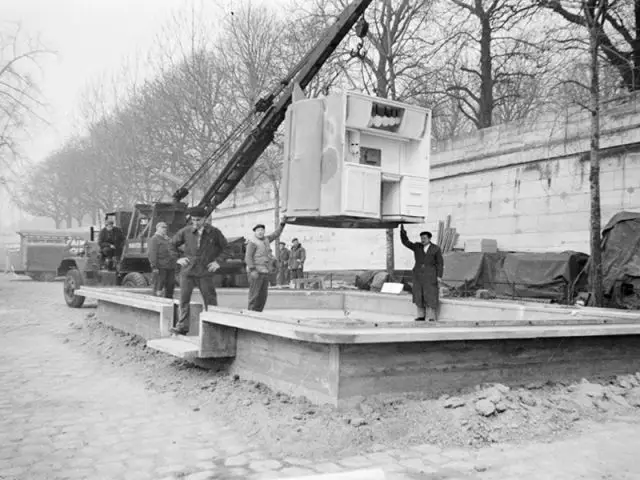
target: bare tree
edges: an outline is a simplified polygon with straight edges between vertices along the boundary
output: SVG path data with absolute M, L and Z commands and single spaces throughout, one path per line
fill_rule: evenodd
M 257 101 L 273 88 L 285 76 L 288 69 L 297 59 L 285 54 L 293 54 L 290 46 L 282 32 L 288 30 L 284 22 L 278 18 L 275 11 L 264 6 L 255 6 L 248 2 L 244 2 L 234 9 L 234 15 L 226 19 L 223 28 L 223 36 L 217 50 L 225 76 L 224 85 L 230 93 L 225 104 L 228 113 L 244 119 L 254 107 Z M 258 187 L 267 184 L 273 190 L 274 210 L 279 213 L 281 165 L 281 149 L 276 145 L 268 148 L 244 178 L 242 184 L 247 187 Z
M 8 173 L 15 170 L 15 162 L 19 157 L 18 145 L 21 135 L 25 133 L 28 121 L 35 119 L 44 121 L 41 110 L 44 106 L 41 94 L 38 88 L 36 75 L 40 69 L 40 63 L 43 57 L 52 53 L 34 39 L 26 37 L 23 33 L 20 25 L 4 22 L 0 24 L 0 172 Z
M 443 40 L 445 53 L 441 58 L 445 60 L 440 77 L 440 92 L 456 100 L 459 109 L 477 129 L 486 128 L 498 122 L 506 122 L 526 117 L 545 96 L 541 88 L 541 82 L 551 67 L 551 58 L 545 33 L 545 19 L 535 14 L 538 7 L 527 0 L 447 0 L 439 8 L 454 7 L 438 16 L 447 24 L 441 29 L 445 35 Z
M 56 176 L 57 174 L 53 165 L 45 161 L 29 170 L 16 193 L 14 200 L 19 207 L 26 212 L 34 215 L 52 219 L 56 228 L 60 228 L 62 221 L 64 220 L 66 207 L 66 200 L 58 184 Z
M 598 30 L 598 38 L 599 50 L 604 56 L 609 64 L 617 71 L 620 80 L 619 85 L 628 91 L 640 90 L 640 2 L 636 0 L 620 0 L 611 2 L 603 9 L 601 26 Z M 578 26 L 585 29 L 589 36 L 592 32 L 592 25 L 583 1 L 537 0 L 538 4 L 556 13 L 571 25 Z M 576 42 L 580 42 L 580 38 L 572 38 Z M 566 39 L 565 44 L 570 40 Z

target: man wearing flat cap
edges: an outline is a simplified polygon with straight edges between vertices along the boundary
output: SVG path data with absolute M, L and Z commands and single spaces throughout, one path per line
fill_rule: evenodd
M 431 242 L 432 234 L 427 231 L 420 232 L 420 242 L 413 243 L 409 240 L 403 224 L 401 225 L 400 234 L 402 244 L 407 248 L 413 251 L 415 260 L 415 264 L 413 270 L 413 301 L 417 308 L 417 316 L 416 321 L 423 321 L 427 318 L 431 321 L 435 321 L 439 304 L 439 284 L 442 280 L 444 264 L 442 254 L 440 248 Z
M 183 228 L 176 233 L 171 242 L 171 248 L 176 258 L 181 256 L 178 247 L 184 246 L 184 253 L 182 258 L 178 258 L 177 263 L 181 266 L 180 279 L 180 316 L 175 328 L 170 329 L 173 334 L 186 335 L 189 330 L 189 306 L 192 293 L 195 287 L 199 288 L 205 303 L 205 308 L 217 305 L 217 296 L 213 275 L 220 268 L 220 264 L 226 257 L 227 240 L 220 230 L 205 223 L 207 215 L 206 210 L 202 207 L 192 207 L 188 212 L 192 224 Z
M 279 227 L 271 234 L 265 236 L 265 226 L 262 224 L 255 225 L 253 229 L 254 237 L 248 241 L 245 257 L 245 260 L 249 282 L 249 287 L 248 310 L 260 312 L 264 309 L 267 300 L 270 274 L 277 272 L 277 262 L 272 252 L 270 244 L 280 236 L 286 224 L 286 219 L 282 218 Z

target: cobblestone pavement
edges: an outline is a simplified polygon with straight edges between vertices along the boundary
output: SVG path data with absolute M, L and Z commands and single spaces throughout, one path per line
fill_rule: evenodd
M 420 445 L 407 450 L 390 450 L 314 463 L 294 458 L 270 458 L 261 448 L 234 434 L 233 419 L 216 419 L 193 410 L 172 397 L 146 390 L 142 384 L 106 362 L 76 350 L 66 343 L 64 333 L 70 321 L 80 321 L 88 310 L 71 310 L 61 303 L 60 284 L 39 284 L 32 282 L 14 282 L 7 290 L 7 277 L 0 277 L 0 321 L 4 329 L 0 341 L 0 478 L 33 480 L 48 479 L 186 479 L 190 480 L 235 478 L 266 479 L 376 467 L 383 468 L 389 480 L 412 479 L 450 480 L 467 479 L 487 480 L 502 479 L 577 479 L 640 480 L 640 462 L 636 461 L 640 447 L 638 418 L 622 418 L 604 425 L 586 425 L 580 435 L 552 443 L 495 446 L 479 450 L 443 449 L 429 445 Z

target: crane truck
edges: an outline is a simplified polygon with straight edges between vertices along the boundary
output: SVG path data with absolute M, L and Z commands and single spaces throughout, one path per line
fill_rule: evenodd
M 364 40 L 368 31 L 368 25 L 363 15 L 372 0 L 354 0 L 342 12 L 311 49 L 268 94 L 261 98 L 246 117 L 220 145 L 213 153 L 173 195 L 173 201 L 150 204 L 137 204 L 132 211 L 117 211 L 107 214 L 106 218 L 114 221 L 125 233 L 125 242 L 122 253 L 113 270 L 101 269 L 99 257 L 99 248 L 91 231 L 91 239 L 83 249 L 77 249 L 74 256 L 63 260 L 61 270 L 65 277 L 63 292 L 67 306 L 78 308 L 83 305 L 85 298 L 74 293 L 84 285 L 93 285 L 143 287 L 149 284 L 151 274 L 146 245 L 159 221 L 166 222 L 171 235 L 187 224 L 187 205 L 183 200 L 202 177 L 216 164 L 228 157 L 227 161 L 197 205 L 204 207 L 208 215 L 230 195 L 273 140 L 276 132 L 285 119 L 286 112 L 297 89 L 305 89 L 353 27 L 360 40 L 352 55 L 360 55 Z M 232 286 L 244 274 L 243 261 L 244 238 L 231 239 L 226 261 L 216 273 L 228 279 L 226 286 Z M 239 147 L 232 148 L 240 141 Z

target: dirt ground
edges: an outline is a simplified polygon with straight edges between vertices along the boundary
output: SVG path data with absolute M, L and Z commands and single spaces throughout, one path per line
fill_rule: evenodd
M 313 459 L 398 448 L 421 443 L 429 443 L 444 447 L 480 447 L 499 442 L 518 443 L 535 440 L 549 442 L 580 428 L 584 421 L 602 422 L 623 415 L 640 418 L 640 373 L 613 378 L 584 380 L 577 384 L 532 384 L 515 390 L 503 385 L 478 385 L 474 391 L 452 397 L 430 399 L 420 395 L 405 395 L 383 400 L 368 400 L 350 410 L 337 410 L 332 407 L 314 405 L 303 399 L 277 393 L 258 383 L 227 375 L 221 371 L 205 370 L 169 356 L 146 348 L 143 340 L 103 326 L 96 317 L 95 310 L 88 309 L 84 322 L 69 324 L 69 341 L 141 378 L 149 390 L 177 395 L 193 409 L 232 419 L 239 433 L 266 445 L 274 455 L 303 457 Z

